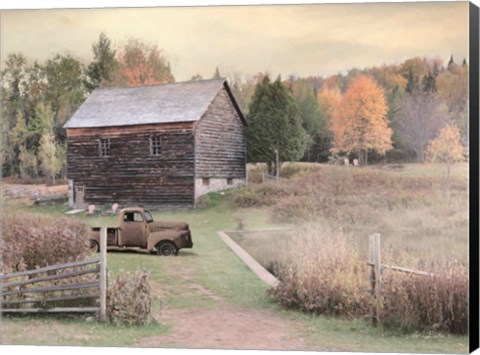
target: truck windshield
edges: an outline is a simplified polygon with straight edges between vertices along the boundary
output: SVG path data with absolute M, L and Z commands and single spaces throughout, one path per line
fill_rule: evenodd
M 144 213 L 146 222 L 148 223 L 153 222 L 153 218 L 150 212 L 149 211 L 145 211 Z

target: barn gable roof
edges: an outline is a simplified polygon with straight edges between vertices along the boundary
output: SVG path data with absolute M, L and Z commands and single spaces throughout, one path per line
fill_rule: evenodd
M 128 126 L 144 124 L 190 122 L 199 121 L 222 87 L 226 89 L 229 96 L 242 121 L 246 122 L 225 80 L 220 80 L 209 80 L 137 87 L 96 89 L 91 94 L 64 126 L 64 128 L 82 128 Z

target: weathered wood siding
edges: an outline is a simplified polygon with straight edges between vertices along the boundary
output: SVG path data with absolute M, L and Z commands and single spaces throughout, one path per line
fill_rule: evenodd
M 67 177 L 74 181 L 75 186 L 85 185 L 85 202 L 97 204 L 107 204 L 118 203 L 122 205 L 131 205 L 138 204 L 149 207 L 162 207 L 167 208 L 190 207 L 194 206 L 194 140 L 192 123 L 145 125 L 128 127 L 68 129 Z M 159 135 L 161 142 L 161 155 L 151 155 L 150 148 L 150 139 L 151 135 Z M 110 138 L 110 157 L 101 157 L 99 153 L 99 139 Z
M 246 148 L 245 127 L 233 105 L 225 88 L 222 88 L 214 99 L 201 119 L 197 123 L 195 129 L 195 178 L 237 178 L 244 179 L 246 176 Z

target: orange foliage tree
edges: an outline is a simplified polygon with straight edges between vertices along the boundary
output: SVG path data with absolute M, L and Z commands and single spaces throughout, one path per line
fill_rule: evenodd
M 393 146 L 391 141 L 392 131 L 388 126 L 386 119 L 388 108 L 383 89 L 378 85 L 376 81 L 369 77 L 362 75 L 354 79 L 333 112 L 331 129 L 333 134 L 333 140 L 332 153 L 344 153 L 357 155 L 362 165 L 368 163 L 368 151 L 374 151 L 383 154 Z
M 162 84 L 176 82 L 171 70 L 170 65 L 156 45 L 150 45 L 145 43 L 138 39 L 129 39 L 118 52 L 118 57 L 119 67 L 114 75 L 113 86 L 138 86 Z

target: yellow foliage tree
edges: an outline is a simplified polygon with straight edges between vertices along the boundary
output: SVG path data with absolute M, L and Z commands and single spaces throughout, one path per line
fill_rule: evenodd
M 445 164 L 446 170 L 447 192 L 447 200 L 450 201 L 450 174 L 451 166 L 453 163 L 461 161 L 465 159 L 464 154 L 465 150 L 461 143 L 461 137 L 459 128 L 455 124 L 451 123 L 444 127 L 436 138 L 432 140 L 427 148 L 427 159 L 432 162 L 437 162 Z
M 391 141 L 392 131 L 388 126 L 386 119 L 388 108 L 383 90 L 376 81 L 369 77 L 363 75 L 356 78 L 350 85 L 333 112 L 331 129 L 334 137 L 333 146 L 331 150 L 334 153 L 344 152 L 348 154 L 353 153 L 357 155 L 362 165 L 368 163 L 368 151 L 375 151 L 383 155 L 393 146 Z
M 326 87 L 319 91 L 317 95 L 317 100 L 319 111 L 323 113 L 327 122 L 330 123 L 333 112 L 336 106 L 341 100 L 341 94 L 338 88 L 330 88 Z

